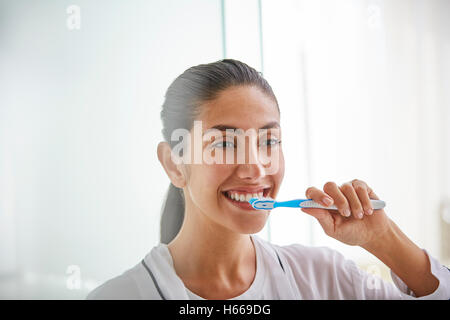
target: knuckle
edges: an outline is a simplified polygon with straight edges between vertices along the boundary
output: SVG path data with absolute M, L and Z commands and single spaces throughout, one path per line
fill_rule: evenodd
M 344 198 L 340 197 L 339 198 L 335 200 L 335 203 L 336 207 L 344 209 L 346 208 L 350 208 L 349 207 L 348 203 Z
M 341 185 L 341 189 L 345 191 L 349 191 L 349 190 L 353 189 L 353 186 L 349 183 L 345 183 Z
M 324 186 L 324 190 L 326 189 L 330 190 L 328 189 L 336 188 L 336 183 L 331 181 L 329 181 L 325 183 Z
M 355 191 L 366 191 L 366 190 L 365 186 L 360 184 L 356 184 L 354 187 Z
M 366 187 L 368 187 L 367 183 L 365 181 L 357 179 L 354 179 L 352 182 L 352 184 L 362 185 Z
M 312 194 L 315 188 L 314 187 L 311 187 L 307 188 L 307 189 L 305 193 L 308 197 Z

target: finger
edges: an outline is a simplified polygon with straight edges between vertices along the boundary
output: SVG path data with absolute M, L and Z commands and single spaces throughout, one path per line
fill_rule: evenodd
M 333 198 L 335 205 L 340 213 L 345 217 L 349 217 L 351 214 L 350 207 L 348 202 L 345 196 L 334 182 L 327 182 L 324 186 L 324 191 Z
M 309 187 L 306 191 L 305 193 L 307 198 L 319 203 L 327 207 L 333 204 L 333 199 L 328 195 L 324 192 L 317 188 L 313 187 Z
M 354 180 L 352 182 L 353 188 L 358 196 L 363 209 L 366 215 L 371 215 L 373 212 L 372 204 L 371 204 L 369 196 L 368 187 L 366 183 L 360 180 Z
M 347 182 L 347 183 L 342 184 L 340 188 L 342 192 L 345 196 L 346 197 L 349 204 L 354 217 L 358 219 L 362 219 L 363 217 L 363 211 L 361 202 L 360 202 L 357 194 L 352 185 L 352 184 Z

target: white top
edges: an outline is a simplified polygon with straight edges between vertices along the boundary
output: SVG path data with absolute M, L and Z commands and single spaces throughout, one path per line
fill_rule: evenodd
M 249 288 L 242 294 L 231 299 L 262 300 L 297 299 L 450 299 L 450 270 L 443 266 L 426 252 L 431 264 L 431 272 L 439 281 L 439 286 L 432 294 L 419 298 L 415 298 L 413 294 L 402 281 L 391 270 L 391 274 L 394 284 L 387 282 L 376 276 L 359 269 L 353 261 L 345 259 L 343 255 L 336 251 L 326 247 L 311 247 L 295 244 L 284 246 L 279 246 L 268 242 L 255 235 L 251 235 L 256 251 L 257 266 L 254 280 Z M 186 288 L 174 269 L 171 254 L 166 244 L 160 244 L 152 249 L 145 257 L 141 263 L 99 286 L 88 295 L 86 299 L 164 299 L 204 299 Z

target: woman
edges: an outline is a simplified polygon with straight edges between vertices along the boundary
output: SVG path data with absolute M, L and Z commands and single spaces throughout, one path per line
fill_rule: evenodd
M 102 285 L 89 294 L 88 299 L 388 299 L 411 298 L 450 299 L 450 271 L 409 240 L 382 210 L 372 210 L 370 200 L 379 198 L 364 181 L 356 180 L 340 185 L 329 181 L 322 190 L 311 186 L 306 191 L 306 196 L 326 206 L 335 204 L 338 210 L 313 209 L 300 209 L 316 218 L 327 235 L 350 245 L 358 245 L 375 255 L 390 268 L 395 285 L 383 282 L 374 286 L 372 276 L 358 269 L 354 262 L 347 260 L 336 251 L 323 247 L 309 247 L 298 244 L 283 246 L 274 245 L 254 235 L 265 226 L 269 212 L 252 210 L 247 201 L 251 197 L 276 197 L 284 175 L 284 161 L 281 143 L 280 113 L 277 100 L 271 88 L 261 74 L 244 63 L 230 59 L 196 66 L 185 71 L 168 88 L 161 113 L 164 141 L 157 146 L 158 157 L 171 182 L 161 220 L 161 242 L 136 266 Z M 251 132 L 263 131 L 262 135 L 249 135 L 249 143 L 239 150 L 242 132 Z M 215 161 L 192 161 L 200 149 L 200 156 L 212 156 Z M 181 141 L 172 137 L 177 130 L 186 133 Z M 195 133 L 196 128 L 202 132 L 215 131 L 209 138 Z M 242 154 L 246 160 L 235 161 Z

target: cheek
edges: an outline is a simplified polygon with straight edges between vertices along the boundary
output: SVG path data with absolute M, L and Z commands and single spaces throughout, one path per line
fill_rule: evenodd
M 280 169 L 278 175 L 277 173 L 277 178 L 279 181 L 280 184 L 283 179 L 285 170 L 285 164 L 283 152 L 281 152 L 279 164 Z
M 272 177 L 275 184 L 275 194 L 277 194 L 279 189 L 280 189 L 282 181 L 283 181 L 285 170 L 285 163 L 283 154 L 281 151 L 280 156 L 278 162 L 278 166 L 277 171 L 273 173 Z
M 273 152 L 268 162 L 269 163 L 265 165 L 266 171 L 266 175 L 271 176 L 275 183 L 280 184 L 284 176 L 285 166 L 284 156 L 282 151 L 280 149 L 277 153 Z
M 219 188 L 231 173 L 231 167 L 226 165 L 194 165 L 192 169 L 192 173 L 191 177 L 196 177 L 195 179 L 191 179 L 189 185 L 191 196 L 198 206 L 212 205 L 213 203 L 217 203 L 219 192 Z

